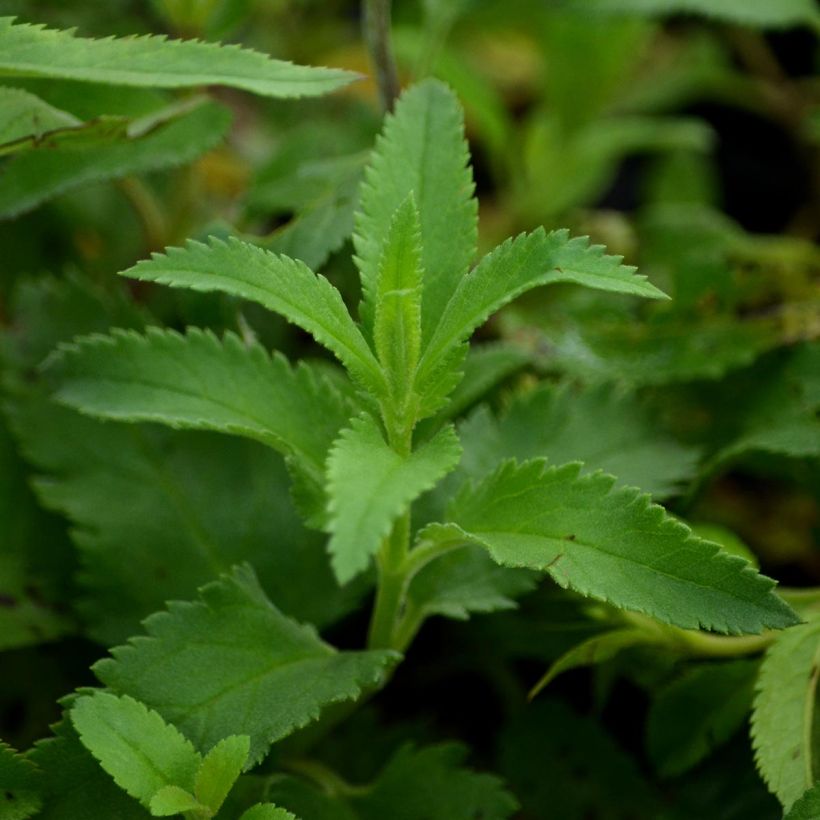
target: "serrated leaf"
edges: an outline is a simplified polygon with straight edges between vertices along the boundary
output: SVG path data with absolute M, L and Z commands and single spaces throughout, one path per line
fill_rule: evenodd
M 610 630 L 593 636 L 574 646 L 555 661 L 546 672 L 530 690 L 529 696 L 531 699 L 562 673 L 576 668 L 604 663 L 625 650 L 646 643 L 652 643 L 655 636 L 644 630 L 632 628 Z
M 161 817 L 181 814 L 187 811 L 200 811 L 205 808 L 190 792 L 177 786 L 169 785 L 158 790 L 149 801 L 149 807 L 152 815 Z
M 116 85 L 168 88 L 187 88 L 208 85 L 225 85 L 272 97 L 295 97 L 320 95 L 346 85 L 356 76 L 341 70 L 300 66 L 270 58 L 263 54 L 234 45 L 228 46 L 191 40 L 169 40 L 165 37 L 148 35 L 123 38 L 94 39 L 77 37 L 74 32 L 48 29 L 41 25 L 16 23 L 14 17 L 2 17 L 0 21 L 0 76 L 54 78 L 106 83 Z
M 757 682 L 751 730 L 756 762 L 765 782 L 787 810 L 820 776 L 820 742 L 815 727 L 818 678 L 820 674 L 820 621 L 813 621 L 788 630 L 778 637 L 766 653 Z
M 92 694 L 79 697 L 72 706 L 71 719 L 83 744 L 121 788 L 147 806 L 156 792 L 165 786 L 176 785 L 191 791 L 195 775 L 202 758 L 188 740 L 171 725 L 167 724 L 159 714 L 129 696 L 118 697 L 107 692 L 97 691 Z
M 424 337 L 428 338 L 449 298 L 466 272 L 476 251 L 477 235 L 477 201 L 473 198 L 474 185 L 468 164 L 469 155 L 464 135 L 463 115 L 456 96 L 440 81 L 426 80 L 405 91 L 396 104 L 394 113 L 387 116 L 362 184 L 354 241 L 362 283 L 363 299 L 360 311 L 365 326 L 371 327 L 377 288 L 378 266 L 393 214 L 410 193 L 414 194 L 419 213 L 423 268 L 427 273 L 423 286 L 422 317 Z
M 450 353 L 468 338 L 493 313 L 528 290 L 551 283 L 570 282 L 597 289 L 652 298 L 666 298 L 664 294 L 635 272 L 633 267 L 623 265 L 621 257 L 607 256 L 601 246 L 589 245 L 587 237 L 570 238 L 567 230 L 549 232 L 539 229 L 506 241 L 482 259 L 473 271 L 462 277 L 443 311 L 440 320 L 424 349 L 417 377 L 417 388 L 421 392 L 443 364 Z
M 784 820 L 820 820 L 820 781 L 804 793 L 793 805 L 790 811 L 784 816 Z
M 50 362 L 48 371 L 57 382 L 56 397 L 63 403 L 95 417 L 125 421 L 152 421 L 178 428 L 203 429 L 245 436 L 262 442 L 295 459 L 316 485 L 321 485 L 327 449 L 350 411 L 329 383 L 305 363 L 293 369 L 281 355 L 270 356 L 259 344 L 247 344 L 230 332 L 220 341 L 212 332 L 190 329 L 186 335 L 150 327 L 144 335 L 129 331 L 115 331 L 109 336 L 93 335 L 62 346 Z
M 127 795 L 102 768 L 80 741 L 69 720 L 64 720 L 55 729 L 56 736 L 38 742 L 27 756 L 43 771 L 43 810 L 36 816 L 42 820 L 135 820 L 148 820 L 151 815 L 138 802 Z
M 240 820 L 298 820 L 295 815 L 270 803 L 260 804 L 251 807 L 241 815 Z
M 408 455 L 399 454 L 386 443 L 376 422 L 368 415 L 354 420 L 352 427 L 343 432 L 333 447 L 328 459 L 327 472 L 331 539 L 329 545 L 334 570 L 341 583 L 348 581 L 367 567 L 369 559 L 379 548 L 395 520 L 416 497 L 432 487 L 458 463 L 462 451 L 452 426 L 443 428 L 435 437 Z
M 152 259 L 142 261 L 122 274 L 131 278 L 206 292 L 217 291 L 255 301 L 312 334 L 317 341 L 334 353 L 351 372 L 374 392 L 379 393 L 383 387 L 383 377 L 376 358 L 349 313 L 338 290 L 326 279 L 313 273 L 304 263 L 268 252 L 256 246 L 231 238 L 226 242 L 212 237 L 208 245 L 189 240 L 185 248 L 169 248 L 162 254 L 153 254 Z
M 197 800 L 207 806 L 216 814 L 245 766 L 250 752 L 250 738 L 246 735 L 233 735 L 218 742 L 205 756 L 196 775 L 194 790 Z
M 140 138 L 86 147 L 59 147 L 43 151 L 29 151 L 11 158 L 4 166 L 0 175 L 0 219 L 13 217 L 31 210 L 47 200 L 88 183 L 120 179 L 128 175 L 168 169 L 188 163 L 220 143 L 230 126 L 230 113 L 221 105 L 207 103 Z
M 388 228 L 377 273 L 373 334 L 376 352 L 384 370 L 390 387 L 390 411 L 406 424 L 415 422 L 416 410 L 412 405 L 412 384 L 421 349 L 421 305 L 423 274 L 421 259 L 419 216 L 412 193 L 395 212 Z
M 666 778 L 687 771 L 728 740 L 741 728 L 751 708 L 755 680 L 759 664 L 756 660 L 741 660 L 698 666 L 690 669 L 659 692 L 652 702 L 647 723 L 647 738 L 648 750 L 657 771 Z
M 284 616 L 266 599 L 250 567 L 244 566 L 201 589 L 199 602 L 171 602 L 167 610 L 145 620 L 146 635 L 112 650 L 112 657 L 98 662 L 93 669 L 100 679 L 114 691 L 132 694 L 161 713 L 200 748 L 209 747 L 230 734 L 244 733 L 251 738 L 250 764 L 260 761 L 270 745 L 317 718 L 322 708 L 332 703 L 358 698 L 364 688 L 377 685 L 398 656 L 390 651 L 339 652 L 321 640 L 312 627 L 301 625 Z
M 42 775 L 35 765 L 17 753 L 8 745 L 0 740 L 0 819 L 5 820 L 24 820 L 35 815 L 42 806 L 41 786 L 40 782 Z
M 429 526 L 421 536 L 429 539 L 483 544 L 499 564 L 547 571 L 559 585 L 683 628 L 702 628 L 731 633 L 756 633 L 767 627 L 782 628 L 797 622 L 797 615 L 773 593 L 774 582 L 754 571 L 743 559 L 720 552 L 717 546 L 693 536 L 690 530 L 633 488 L 613 488 L 614 479 L 603 474 L 581 475 L 578 463 L 549 468 L 541 460 L 521 464 L 507 463 L 478 485 L 465 488 L 455 500 L 450 514 L 451 524 Z

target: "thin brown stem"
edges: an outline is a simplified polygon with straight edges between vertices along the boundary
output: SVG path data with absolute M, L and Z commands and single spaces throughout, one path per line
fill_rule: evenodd
M 363 21 L 364 37 L 378 86 L 381 100 L 385 111 L 392 111 L 400 90 L 397 68 L 393 52 L 391 36 L 391 0 L 364 0 L 363 11 Z

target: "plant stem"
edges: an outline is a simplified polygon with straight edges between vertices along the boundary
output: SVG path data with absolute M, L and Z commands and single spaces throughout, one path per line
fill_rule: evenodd
M 133 176 L 122 178 L 118 184 L 120 189 L 139 218 L 142 226 L 146 243 L 149 251 L 160 250 L 165 247 L 168 234 L 166 217 L 155 195 L 142 180 Z
M 369 53 L 372 66 L 375 73 L 381 99 L 385 111 L 392 111 L 400 90 L 397 68 L 393 52 L 391 38 L 391 0 L 364 0 L 363 11 L 363 27 L 364 37 Z
M 405 564 L 409 542 L 410 526 L 410 511 L 400 517 L 377 557 L 378 571 L 378 584 L 375 604 L 370 626 L 368 642 L 369 648 L 394 648 L 394 635 L 396 626 L 401 616 L 408 579 Z

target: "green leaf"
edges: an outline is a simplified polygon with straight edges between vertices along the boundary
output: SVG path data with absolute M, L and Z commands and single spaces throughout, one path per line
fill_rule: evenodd
M 601 469 L 617 477 L 620 485 L 637 486 L 659 498 L 676 494 L 685 480 L 694 477 L 699 453 L 695 448 L 681 444 L 660 430 L 636 395 L 601 387 L 579 391 L 568 385 L 560 386 L 545 382 L 534 389 L 518 394 L 500 420 L 495 421 L 486 410 L 477 412 L 461 425 L 460 432 L 465 450 L 463 470 L 473 477 L 481 477 L 505 458 L 526 459 L 543 456 L 556 465 L 579 459 L 590 469 Z
M 170 816 L 180 814 L 187 811 L 202 811 L 205 807 L 189 792 L 177 786 L 169 785 L 158 790 L 149 801 L 151 815 L 156 816 Z
M 74 129 L 83 125 L 82 121 L 71 114 L 54 107 L 35 95 L 21 89 L 0 86 L 0 155 L 12 152 L 16 145 L 27 140 L 37 143 L 48 134 L 61 129 Z
M 0 18 L 0 76 L 68 79 L 117 85 L 165 88 L 188 88 L 206 85 L 226 85 L 270 97 L 296 97 L 321 95 L 348 84 L 356 75 L 341 70 L 299 66 L 270 58 L 260 53 L 233 45 L 226 46 L 189 40 L 170 40 L 159 36 L 95 39 L 77 37 L 73 31 L 50 30 L 42 26 L 15 22 L 13 17 Z
M 455 349 L 462 343 L 493 313 L 526 291 L 549 283 L 570 282 L 597 289 L 653 298 L 666 298 L 662 292 L 634 272 L 634 268 L 623 265 L 621 257 L 607 256 L 601 246 L 589 245 L 587 237 L 570 238 L 567 230 L 549 232 L 539 229 L 506 241 L 482 259 L 475 269 L 460 280 L 442 313 L 441 318 L 424 349 L 417 378 L 417 389 L 422 392 Z
M 476 543 L 487 548 L 494 559 L 503 565 L 547 571 L 559 585 L 625 609 L 641 612 L 681 628 L 702 628 L 731 633 L 756 633 L 767 627 L 781 628 L 796 623 L 796 614 L 773 593 L 774 582 L 754 571 L 743 559 L 720 552 L 718 546 L 694 537 L 689 529 L 633 488 L 613 488 L 614 479 L 603 474 L 581 475 L 578 463 L 548 468 L 541 459 L 521 464 L 508 462 L 477 486 L 465 488 L 454 501 L 449 525 L 432 525 L 421 535 L 430 540 Z
M 737 661 L 698 665 L 690 669 L 657 694 L 650 708 L 647 725 L 648 750 L 657 771 L 664 777 L 676 776 L 690 769 L 727 741 L 741 728 L 751 709 L 755 680 L 759 664 L 756 660 Z
M 54 197 L 89 183 L 119 179 L 129 175 L 167 169 L 186 164 L 219 144 L 230 127 L 230 113 L 221 105 L 207 103 L 139 138 L 85 147 L 59 147 L 42 151 L 28 151 L 11 158 L 4 167 L 0 192 L 0 219 L 19 215 Z
M 654 635 L 644 630 L 634 628 L 611 629 L 600 634 L 594 635 L 573 647 L 556 660 L 530 691 L 529 697 L 533 698 L 563 672 L 580 667 L 600 664 L 612 659 L 624 650 L 643 644 L 653 642 Z
M 233 735 L 218 742 L 206 755 L 196 775 L 194 792 L 198 801 L 209 807 L 216 815 L 245 766 L 250 752 L 250 738 L 246 735 Z
M 252 807 L 242 814 L 239 820 L 298 820 L 295 815 L 270 803 L 261 803 Z
M 790 811 L 785 815 L 784 820 L 820 820 L 820 781 L 803 794 L 793 805 Z
M 313 273 L 304 263 L 271 253 L 253 245 L 231 238 L 226 243 L 212 237 L 208 245 L 191 241 L 183 248 L 169 248 L 162 254 L 156 254 L 121 274 L 128 277 L 206 292 L 217 291 L 252 300 L 281 315 L 314 336 L 317 341 L 336 355 L 353 375 L 375 393 L 383 390 L 383 377 L 376 358 L 349 313 L 338 290 L 326 279 Z
M 367 567 L 369 557 L 377 551 L 395 520 L 417 496 L 430 489 L 459 462 L 461 449 L 453 427 L 445 427 L 432 439 L 408 455 L 401 455 L 386 443 L 376 422 L 369 415 L 353 420 L 353 426 L 342 433 L 330 453 L 327 469 L 331 541 L 329 547 L 336 576 L 343 584 Z
M 17 753 L 8 745 L 0 741 L 0 819 L 5 820 L 24 820 L 36 814 L 42 806 L 41 787 L 41 773 L 36 766 Z
M 71 710 L 71 718 L 82 742 L 121 788 L 147 806 L 155 792 L 167 785 L 177 785 L 192 791 L 195 775 L 202 758 L 188 740 L 172 726 L 166 723 L 159 714 L 129 696 L 118 697 L 106 692 L 98 691 L 77 699 Z
M 820 737 L 815 729 L 818 677 L 820 673 L 820 621 L 813 621 L 788 630 L 778 637 L 766 653 L 758 679 L 753 711 L 751 731 L 757 766 L 765 782 L 787 810 L 820 776 Z
M 360 313 L 366 326 L 371 327 L 377 291 L 379 265 L 394 213 L 410 194 L 414 195 L 419 214 L 423 271 L 427 272 L 423 288 L 422 317 L 424 337 L 428 339 L 451 295 L 466 272 L 476 252 L 477 234 L 477 202 L 473 196 L 474 185 L 468 164 L 469 154 L 464 135 L 463 115 L 455 94 L 439 81 L 427 80 L 406 90 L 396 103 L 395 112 L 387 117 L 362 185 L 354 242 L 362 282 L 363 298 Z
M 58 354 L 50 359 L 49 372 L 57 382 L 56 396 L 62 403 L 97 417 L 116 420 L 161 422 L 172 427 L 211 430 L 245 436 L 263 442 L 293 458 L 317 486 L 321 484 L 327 451 L 340 426 L 346 421 L 349 411 L 330 383 L 305 363 L 293 369 L 281 355 L 270 356 L 259 344 L 247 344 L 234 334 L 226 334 L 221 342 L 212 332 L 190 329 L 185 337 L 173 331 L 149 328 L 144 335 L 129 331 L 114 331 L 110 336 L 92 335 L 60 347 Z
M 577 6 L 585 12 L 596 11 L 649 15 L 697 14 L 743 25 L 778 28 L 792 26 L 802 23 L 817 23 L 820 18 L 815 4 L 810 0 L 780 0 L 768 3 L 749 3 L 742 0 L 572 0 L 570 7 Z
M 415 421 L 417 410 L 411 406 L 413 379 L 418 362 L 421 344 L 421 305 L 423 274 L 421 262 L 419 217 L 412 192 L 394 214 L 387 233 L 378 270 L 373 335 L 377 355 L 385 371 L 391 392 L 390 411 L 407 425 Z
M 202 588 L 199 602 L 170 602 L 167 612 L 156 613 L 145 621 L 147 634 L 111 651 L 112 658 L 100 661 L 93 668 L 100 679 L 113 690 L 133 695 L 154 708 L 175 725 L 200 748 L 207 748 L 228 735 L 241 733 L 251 737 L 250 763 L 257 763 L 272 744 L 318 717 L 321 709 L 329 704 L 358 698 L 363 689 L 379 684 L 398 656 L 389 651 L 339 652 L 321 640 L 312 627 L 300 625 L 280 613 L 267 599 L 247 565 Z

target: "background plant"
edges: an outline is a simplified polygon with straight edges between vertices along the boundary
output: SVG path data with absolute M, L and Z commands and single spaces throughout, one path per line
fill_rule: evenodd
M 572 8 L 428 3 L 394 8 L 394 48 L 405 84 L 432 71 L 447 80 L 465 106 L 482 209 L 479 235 L 457 97 L 431 80 L 409 88 L 370 153 L 381 115 L 359 88 L 312 103 L 270 102 L 232 92 L 158 91 L 221 83 L 276 97 L 294 92 L 261 56 L 148 42 L 168 57 L 168 71 L 139 75 L 139 45 L 85 44 L 72 64 L 71 39 L 7 23 L 4 159 L 4 367 L 2 611 L 8 741 L 25 750 L 60 716 L 55 700 L 77 686 L 54 736 L 22 756 L 3 746 L 0 776 L 9 817 L 173 814 L 230 817 L 536 816 L 814 816 L 814 694 L 818 391 L 814 80 L 801 77 L 793 53 L 813 56 L 817 15 L 808 4 L 780 2 L 761 15 L 726 2 L 707 23 L 671 3 L 600 3 L 601 23 Z M 307 4 L 157 3 L 152 17 L 123 3 L 119 34 L 162 27 L 174 34 L 231 37 L 304 63 L 367 68 L 355 19 Z M 705 104 L 714 101 L 781 135 L 809 181 L 787 200 L 739 210 L 725 145 L 731 135 Z M 31 3 L 3 11 L 107 36 L 95 13 Z M 670 299 L 641 276 L 560 228 L 567 224 L 628 255 Z M 338 71 L 285 70 L 304 87 L 327 92 L 351 79 Z M 102 47 L 139 88 L 117 88 L 125 74 L 88 75 L 82 59 Z M 714 543 L 792 584 L 776 599 L 766 582 Z M 695 531 L 688 530 L 628 487 L 650 492 Z M 21 33 L 36 40 L 22 67 L 12 45 Z M 643 186 L 636 205 L 619 193 L 619 179 Z M 324 352 L 279 317 L 311 333 Z M 132 265 L 167 244 L 180 247 Z M 525 693 L 549 687 L 529 706 Z

